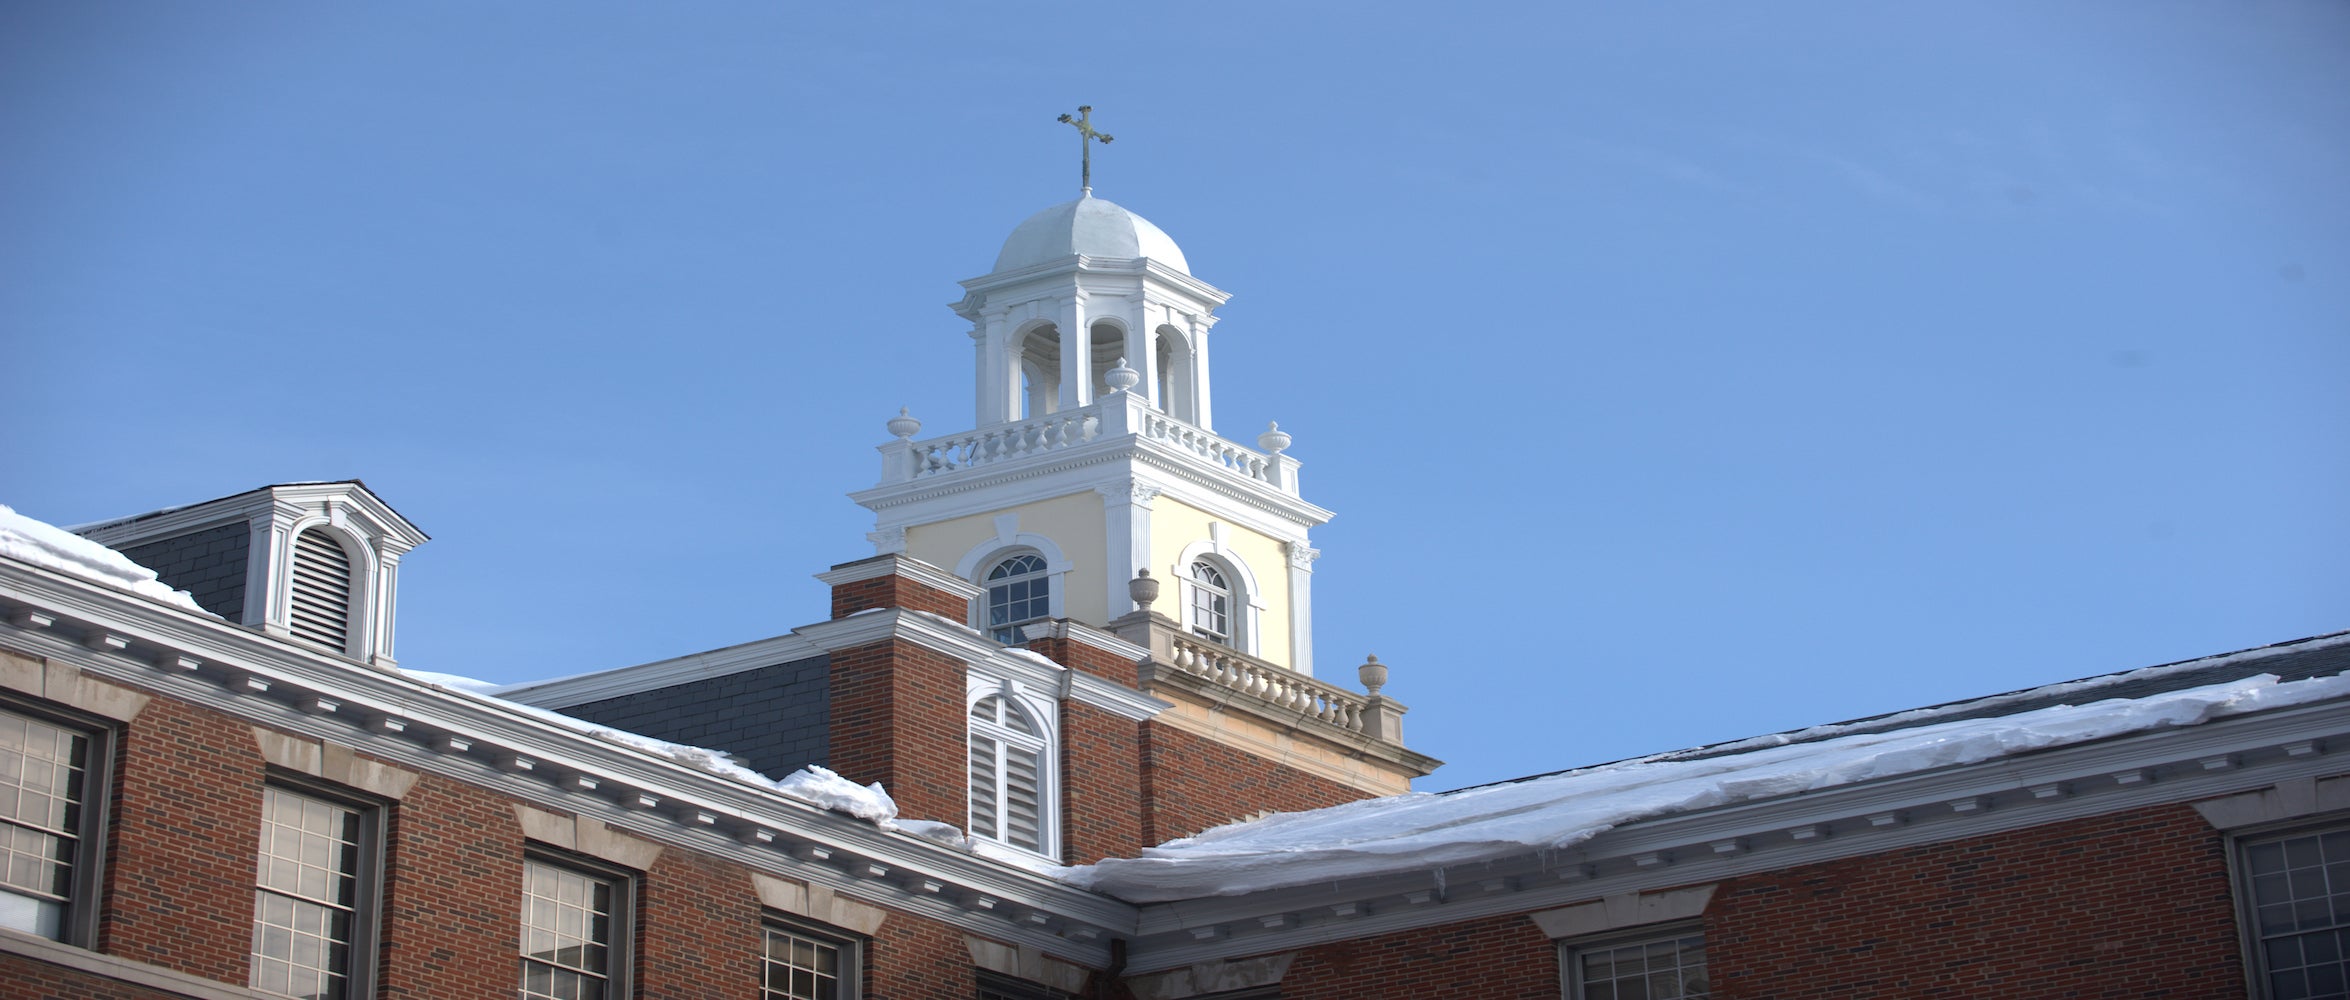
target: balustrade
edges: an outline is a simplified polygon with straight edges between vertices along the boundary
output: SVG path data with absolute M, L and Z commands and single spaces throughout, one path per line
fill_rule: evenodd
M 1106 438 L 1132 435 L 1169 446 L 1229 473 L 1295 494 L 1294 459 L 1253 451 L 1153 409 L 1138 397 L 1120 393 L 1080 408 L 920 441 L 909 440 L 921 423 L 903 414 L 890 424 L 900 439 L 884 447 L 884 484 L 953 474 L 959 471 L 1075 447 Z
M 1364 732 L 1365 696 L 1354 694 L 1310 677 L 1251 657 L 1232 649 L 1192 637 L 1179 635 L 1172 638 L 1174 666 L 1186 674 L 1204 679 L 1212 684 L 1250 695 L 1353 732 Z

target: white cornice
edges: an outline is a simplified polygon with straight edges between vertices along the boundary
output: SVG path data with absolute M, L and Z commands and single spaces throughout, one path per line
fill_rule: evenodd
M 985 589 L 929 563 L 901 554 L 886 554 L 833 567 L 824 573 L 813 574 L 815 578 L 830 587 L 895 575 L 902 576 L 929 587 L 956 595 L 966 600 L 972 600 L 984 595 Z
M 901 608 L 862 613 L 794 630 L 827 653 L 897 638 L 962 661 L 972 669 L 1016 679 L 1069 700 L 1138 721 L 1149 720 L 1172 705 L 1133 689 L 1071 669 L 1024 650 L 1007 649 L 968 626 L 931 614 Z
M 1276 538 L 1295 538 L 1336 516 L 1331 512 L 1260 482 L 1240 477 L 1177 448 L 1136 435 L 1127 435 L 950 473 L 876 487 L 848 494 L 852 500 L 876 512 L 880 527 L 906 526 L 989 512 L 1014 504 L 1144 479 L 1168 489 L 1167 495 Z M 1147 468 L 1155 475 L 1140 477 L 1135 467 Z M 1184 485 L 1171 488 L 1169 479 Z
M 732 646 L 659 661 L 519 684 L 500 689 L 496 696 L 507 700 L 547 707 L 578 705 L 614 698 L 691 681 L 723 676 L 823 655 L 823 650 L 800 635 L 786 634 Z
M 275 485 L 151 515 L 141 515 L 84 527 L 78 533 L 98 543 L 118 548 L 175 536 L 217 524 L 244 521 L 283 504 L 305 506 L 332 500 L 346 502 L 396 542 L 403 552 L 430 539 L 357 480 Z
M 1477 861 L 1405 874 L 1146 906 L 1130 968 L 1140 973 L 1218 957 L 1263 953 L 1765 872 L 2146 807 L 2237 793 L 2282 781 L 2350 772 L 2350 758 L 2325 752 L 2327 741 L 2350 747 L 2350 701 L 2334 701 L 2230 718 L 2021 756 L 1625 824 L 1570 850 Z M 1223 928 L 1205 944 L 1193 935 L 1202 927 Z
M 0 623 L 0 641 L 25 653 L 71 664 L 88 674 L 188 701 L 239 719 L 348 746 L 408 767 L 453 777 L 535 805 L 593 816 L 606 824 L 785 877 L 822 884 L 844 893 L 1089 964 L 1107 962 L 1106 939 L 1131 933 L 1132 907 L 956 849 L 832 813 L 760 787 L 695 768 L 658 754 L 580 733 L 517 709 L 307 651 L 294 644 L 143 602 L 11 560 L 0 560 L 0 611 L 38 610 L 50 623 L 35 629 Z M 111 638 L 93 649 L 85 640 L 97 634 Z

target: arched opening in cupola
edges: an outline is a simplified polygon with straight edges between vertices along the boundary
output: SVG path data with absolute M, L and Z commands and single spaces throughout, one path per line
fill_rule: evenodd
M 1027 419 L 1055 412 L 1058 408 L 1061 365 L 1061 351 L 1058 328 L 1048 323 L 1030 329 L 1019 341 L 1018 371 L 1021 382 L 1020 408 L 1014 419 Z
M 1093 398 L 1100 399 L 1107 396 L 1110 391 L 1106 376 L 1126 354 L 1124 330 L 1115 321 L 1101 320 L 1092 324 L 1089 331 L 1089 347 L 1092 393 Z
M 1161 326 L 1154 332 L 1156 381 L 1154 400 L 1160 409 L 1177 419 L 1196 424 L 1198 420 L 1193 371 L 1193 358 L 1188 341 L 1181 332 L 1170 326 Z

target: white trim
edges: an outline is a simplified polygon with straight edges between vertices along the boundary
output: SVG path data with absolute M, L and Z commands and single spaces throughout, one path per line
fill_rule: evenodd
M 14 560 L 0 559 L 0 611 L 30 606 L 55 619 L 52 625 L 26 629 L 0 620 L 0 642 L 24 655 L 64 662 L 93 677 L 139 687 L 246 722 L 350 747 L 392 764 L 456 779 L 532 807 L 597 818 L 613 831 L 693 848 L 712 857 L 886 903 L 902 911 L 1098 966 L 1110 957 L 1101 939 L 1132 927 L 1132 905 L 1070 887 L 1029 870 L 996 863 L 910 834 L 887 830 L 757 786 L 692 767 L 653 752 L 590 737 L 518 709 L 413 680 L 394 671 L 352 670 L 349 661 L 309 646 L 242 629 Z M 824 623 L 833 637 L 904 632 L 941 639 L 953 632 L 974 648 L 989 646 L 957 624 L 917 612 L 889 612 Z M 867 859 L 899 871 L 924 873 L 945 888 L 861 876 L 844 861 L 827 862 L 788 852 L 803 845 L 823 847 L 840 859 Z M 1054 913 L 1066 926 L 1092 929 L 1096 937 L 1081 942 L 1017 918 L 1029 910 Z M 115 652 L 93 652 L 74 639 L 95 624 L 131 643 Z M 501 757 L 528 757 L 539 766 L 518 773 L 495 766 Z M 980 896 L 1015 904 L 982 913 L 965 904 Z M 333 711 L 301 707 L 309 694 L 331 695 Z M 570 775 L 595 777 L 601 785 L 586 792 L 566 783 Z
M 944 569 L 900 553 L 889 553 L 833 567 L 826 572 L 814 574 L 814 578 L 830 587 L 891 576 L 901 576 L 928 587 L 961 596 L 968 601 L 984 595 L 985 588 L 961 577 L 951 575 Z
M 1543 933 L 1554 940 L 1597 934 L 1645 925 L 1693 919 L 1702 916 L 1717 886 L 1709 883 L 1658 892 L 1620 893 L 1594 901 L 1528 915 Z
M 168 995 L 193 1000 L 284 1000 L 283 996 L 198 977 L 170 969 L 78 947 L 13 930 L 0 928 L 0 952 L 109 981 L 152 989 Z
M 956 564 L 955 575 L 977 587 L 980 592 L 971 598 L 967 624 L 983 629 L 985 624 L 987 584 L 982 575 L 1019 549 L 1032 549 L 1043 558 L 1049 583 L 1047 596 L 1048 618 L 1065 618 L 1067 591 L 1073 564 L 1048 536 L 1032 532 L 1017 531 L 1017 512 L 996 517 L 997 535 L 979 543 L 965 553 Z
M 1181 552 L 1176 563 L 1167 570 L 1177 586 L 1178 611 L 1186 631 L 1193 627 L 1190 592 L 1194 586 L 1190 570 L 1195 562 L 1205 560 L 1225 570 L 1232 590 L 1232 646 L 1241 652 L 1255 655 L 1260 646 L 1261 625 L 1268 607 L 1263 591 L 1247 562 L 1224 543 L 1225 526 L 1220 522 L 1210 522 L 1211 537 L 1190 543 Z
M 1059 756 L 1062 744 L 1057 700 L 1016 677 L 974 663 L 967 674 L 964 716 L 968 737 L 979 734 L 1003 743 L 1025 744 L 1034 739 L 1037 758 L 1037 822 L 1040 844 L 1034 851 L 1005 841 L 1000 837 L 984 838 L 970 828 L 967 816 L 964 826 L 975 841 L 988 841 L 1003 848 L 1058 863 L 1061 855 Z M 987 697 L 999 697 L 1023 715 L 1037 730 L 1035 737 L 1024 737 L 994 724 L 984 724 L 970 717 L 970 710 Z M 1008 823 L 1009 801 L 998 799 L 999 816 Z M 1043 690 L 1057 693 L 1058 684 Z

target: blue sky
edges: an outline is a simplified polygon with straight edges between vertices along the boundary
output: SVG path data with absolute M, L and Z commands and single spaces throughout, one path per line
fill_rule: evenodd
M 2339 3 L 1791 4 L 1754 5 L 994 4 L 6 4 L 0 15 L 0 345 L 9 363 L 0 501 L 55 524 L 95 520 L 291 480 L 361 477 L 436 539 L 403 563 L 402 665 L 503 681 L 575 673 L 752 640 L 822 617 L 817 570 L 869 554 L 870 516 L 842 496 L 874 482 L 883 421 L 905 405 L 940 434 L 969 425 L 971 348 L 948 304 L 1023 217 L 1076 194 L 1075 135 L 1052 119 L 1084 102 L 1117 141 L 1095 157 L 1096 190 L 1168 230 L 1202 278 L 1231 291 L 1213 353 L 1218 429 L 1245 442 L 1269 419 L 1295 435 L 1307 496 L 1340 515 L 1316 535 L 1320 672 L 1343 680 L 1366 651 L 1390 663 L 1412 745 L 1453 763 L 1421 786 L 1436 790 L 2350 628 L 2350 184 L 2350 7 Z

